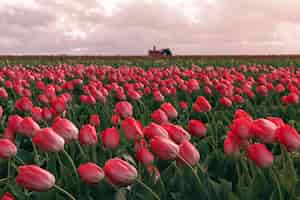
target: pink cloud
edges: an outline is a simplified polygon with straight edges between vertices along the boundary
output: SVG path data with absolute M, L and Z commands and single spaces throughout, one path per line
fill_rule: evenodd
M 257 54 L 280 53 L 300 53 L 300 38 L 299 34 L 300 24 L 300 14 L 297 8 L 300 8 L 300 1 L 292 0 L 283 1 L 277 0 L 270 1 L 266 0 L 247 0 L 241 1 L 221 0 L 206 0 L 200 1 L 188 0 L 184 1 L 176 0 L 177 4 L 173 5 L 164 0 L 158 1 L 140 1 L 136 0 L 126 1 L 113 1 L 116 9 L 108 15 L 105 4 L 99 4 L 98 0 L 76 1 L 67 0 L 60 3 L 53 3 L 56 1 L 36 0 L 33 7 L 25 6 L 19 3 L 8 5 L 0 5 L 0 54 L 17 53 L 52 53 L 111 54 L 146 54 L 148 48 L 155 44 L 161 47 L 170 47 L 177 54 Z

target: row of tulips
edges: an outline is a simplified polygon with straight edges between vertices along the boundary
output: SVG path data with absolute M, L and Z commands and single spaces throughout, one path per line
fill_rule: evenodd
M 298 179 L 300 172 L 297 168 L 299 163 L 300 136 L 297 131 L 298 125 L 297 105 L 299 101 L 300 71 L 293 66 L 277 68 L 270 66 L 258 65 L 231 67 L 199 67 L 194 65 L 189 68 L 182 68 L 175 66 L 164 68 L 150 68 L 146 70 L 140 67 L 121 66 L 117 68 L 93 65 L 88 66 L 60 64 L 53 66 L 26 67 L 21 65 L 7 66 L 0 69 L 0 128 L 3 132 L 0 141 L 0 184 L 5 186 L 0 191 L 1 199 L 98 199 L 101 194 L 104 199 L 237 199 L 293 199 L 300 195 Z

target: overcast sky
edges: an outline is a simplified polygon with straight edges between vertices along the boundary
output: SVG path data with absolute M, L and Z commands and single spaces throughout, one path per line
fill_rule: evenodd
M 14 53 L 25 54 L 113 54 L 130 55 L 135 54 L 139 55 L 146 54 L 148 49 L 154 44 L 161 48 L 170 47 L 175 54 L 265 54 L 300 53 L 300 0 L 0 0 L 0 54 L 10 54 Z

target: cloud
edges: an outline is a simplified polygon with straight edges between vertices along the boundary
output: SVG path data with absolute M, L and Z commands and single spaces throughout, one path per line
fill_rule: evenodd
M 248 0 L 231 2 L 231 0 L 176 0 L 172 1 L 164 0 L 121 0 L 88 0 L 84 1 L 76 0 L 58 0 L 54 1 L 42 0 L 31 0 L 26 6 L 23 1 L 12 0 L 10 4 L 0 4 L 0 54 L 21 53 L 55 53 L 60 54 L 64 53 L 89 54 L 122 54 L 126 55 L 137 54 L 146 54 L 148 49 L 154 44 L 160 47 L 170 47 L 177 54 L 257 54 L 280 53 L 298 53 L 300 49 L 300 38 L 299 34 L 300 24 L 300 14 L 298 10 L 300 6 L 300 1 L 294 0 L 272 0 L 272 4 L 267 0 Z

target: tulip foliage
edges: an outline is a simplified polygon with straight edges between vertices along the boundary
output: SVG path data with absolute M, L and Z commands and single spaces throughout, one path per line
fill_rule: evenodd
M 300 197 L 300 111 L 299 107 L 300 83 L 300 69 L 293 66 L 279 67 L 264 65 L 241 65 L 233 67 L 210 66 L 204 67 L 193 65 L 187 69 L 176 66 L 147 68 L 123 65 L 116 67 L 104 65 L 58 64 L 52 65 L 25 66 L 21 65 L 3 66 L 0 70 L 0 200 L 55 199 L 89 200 L 98 199 L 154 199 L 158 200 L 201 199 L 205 200 L 216 199 L 226 200 L 243 199 L 249 200 L 258 199 L 296 199 Z

